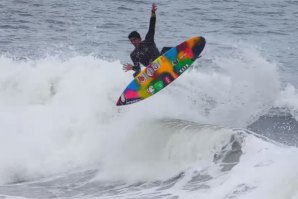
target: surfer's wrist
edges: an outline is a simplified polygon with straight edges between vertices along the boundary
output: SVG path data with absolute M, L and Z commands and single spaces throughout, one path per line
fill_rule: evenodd
M 132 70 L 136 71 L 140 71 L 140 67 L 138 66 L 132 65 Z

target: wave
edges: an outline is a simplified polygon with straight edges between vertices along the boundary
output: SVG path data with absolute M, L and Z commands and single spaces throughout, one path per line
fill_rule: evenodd
M 272 114 L 272 110 L 283 110 L 290 115 L 294 122 L 288 125 L 293 128 L 297 120 L 297 89 L 289 84 L 285 87 L 281 86 L 278 70 L 275 64 L 268 61 L 255 49 L 234 47 L 231 54 L 213 52 L 212 56 L 206 55 L 168 88 L 148 99 L 127 107 L 116 107 L 115 103 L 130 80 L 132 74 L 122 72 L 120 60 L 110 61 L 90 56 L 77 56 L 65 59 L 50 56 L 45 58 L 33 60 L 16 60 L 1 56 L 0 61 L 0 149 L 6 153 L 0 153 L 0 193 L 8 195 L 10 189 L 15 190 L 31 183 L 38 187 L 42 187 L 41 179 L 50 184 L 58 183 L 66 186 L 71 185 L 71 179 L 85 179 L 84 186 L 78 182 L 78 189 L 83 186 L 89 191 L 92 186 L 101 187 L 112 183 L 111 194 L 118 186 L 130 190 L 127 194 L 137 194 L 133 189 L 152 190 L 151 194 L 157 197 L 159 188 L 173 195 L 192 197 L 192 190 L 199 196 L 212 196 L 219 199 L 222 195 L 232 198 L 238 194 L 267 195 L 259 189 L 273 190 L 277 186 L 282 186 L 284 195 L 287 190 L 294 194 L 292 187 L 286 188 L 280 184 L 266 183 L 268 180 L 274 182 L 270 172 L 277 173 L 281 170 L 286 172 L 274 176 L 280 181 L 289 178 L 292 185 L 298 185 L 292 176 L 297 177 L 294 167 L 297 155 L 295 148 L 284 146 L 243 129 L 247 129 L 280 142 L 287 143 L 273 137 L 289 136 L 282 129 L 273 136 L 277 129 L 271 128 L 266 131 L 275 121 L 265 122 L 264 117 L 271 115 L 280 122 L 281 111 Z M 21 183 L 21 185 L 7 185 L 10 183 Z M 183 193 L 175 193 L 176 187 Z M 104 194 L 103 189 L 95 194 Z M 80 191 L 72 190 L 74 195 Z M 62 190 L 62 195 L 66 194 L 66 190 Z M 292 163 L 287 162 L 291 157 Z M 297 132 L 291 131 L 291 135 Z
M 165 118 L 146 122 L 141 131 L 139 127 L 135 127 L 134 131 L 116 146 L 111 146 L 107 157 L 103 161 L 100 168 L 70 171 L 40 180 L 16 184 L 0 186 L 0 194 L 15 196 L 25 196 L 31 198 L 41 197 L 48 198 L 55 197 L 59 198 L 68 197 L 94 197 L 107 198 L 111 197 L 126 198 L 193 198 L 197 197 L 218 198 L 284 198 L 297 196 L 297 180 L 298 174 L 294 168 L 297 161 L 297 148 L 290 147 L 283 145 L 244 129 L 232 129 L 211 125 L 202 124 L 178 119 Z M 280 192 L 274 192 L 277 186 Z M 285 179 L 288 183 L 284 184 Z

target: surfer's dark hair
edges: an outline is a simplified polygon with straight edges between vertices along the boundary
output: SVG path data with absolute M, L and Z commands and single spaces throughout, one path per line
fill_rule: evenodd
M 141 38 L 140 34 L 136 31 L 132 31 L 128 36 L 129 39 L 133 38 L 137 38 L 141 39 Z

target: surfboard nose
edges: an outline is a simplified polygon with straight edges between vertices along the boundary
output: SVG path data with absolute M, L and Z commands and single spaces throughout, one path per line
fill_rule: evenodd
M 196 45 L 193 46 L 192 50 L 194 55 L 194 59 L 195 59 L 200 55 L 204 48 L 206 43 L 206 41 L 204 37 L 200 37 L 200 38 Z

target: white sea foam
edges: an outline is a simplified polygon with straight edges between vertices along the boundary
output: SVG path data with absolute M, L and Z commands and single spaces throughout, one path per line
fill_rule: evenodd
M 79 56 L 63 60 L 52 57 L 31 61 L 17 61 L 4 57 L 0 57 L 0 151 L 0 182 L 5 183 L 37 179 L 80 168 L 96 168 L 100 171 L 95 180 L 119 179 L 133 181 L 143 180 L 166 179 L 186 170 L 185 184 L 195 170 L 205 170 L 215 178 L 208 183 L 211 188 L 204 192 L 196 192 L 194 195 L 218 198 L 223 195 L 233 194 L 237 190 L 252 194 L 240 196 L 244 198 L 251 196 L 281 197 L 270 194 L 282 180 L 288 179 L 291 185 L 297 182 L 291 176 L 297 176 L 292 164 L 287 161 L 291 158 L 296 163 L 296 149 L 281 148 L 252 137 L 245 142 L 244 153 L 239 164 L 227 174 L 222 175 L 212 161 L 213 155 L 228 141 L 233 133 L 229 128 L 222 130 L 202 130 L 198 133 L 190 131 L 184 132 L 164 129 L 154 123 L 165 118 L 174 118 L 229 127 L 244 127 L 274 105 L 288 104 L 296 93 L 295 88 L 288 87 L 284 90 L 280 89 L 278 73 L 275 65 L 267 61 L 255 50 L 249 48 L 239 51 L 239 55 L 231 56 L 204 57 L 212 62 L 213 67 L 202 67 L 204 59 L 183 75 L 171 85 L 153 97 L 129 106 L 118 107 L 114 105 L 131 78 L 131 73 L 122 73 L 120 61 L 107 61 L 88 56 Z M 291 186 L 278 193 L 282 196 L 297 194 Z M 268 174 L 270 179 L 277 178 L 279 182 L 267 184 Z M 193 193 L 181 192 L 181 196 L 193 197 Z M 178 189 L 183 189 L 183 185 L 176 185 Z M 168 191 L 174 193 L 175 189 Z M 270 172 L 275 174 L 270 177 Z M 283 174 L 279 173 L 283 169 Z
M 290 83 L 286 85 L 286 86 L 282 92 L 280 92 L 279 96 L 275 103 L 275 106 L 278 107 L 285 108 L 294 116 L 297 121 L 298 119 L 298 92 L 296 88 L 292 85 Z

